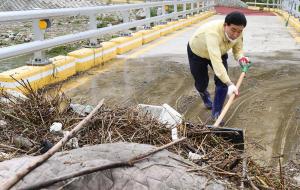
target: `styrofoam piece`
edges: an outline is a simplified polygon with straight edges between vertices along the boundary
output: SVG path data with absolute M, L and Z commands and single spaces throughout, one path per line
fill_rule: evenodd
M 182 123 L 182 116 L 177 111 L 167 104 L 163 104 L 162 106 L 149 105 L 145 104 L 140 104 L 139 103 L 138 108 L 145 113 L 149 113 L 155 118 L 162 123 L 166 124 L 168 126 L 166 127 L 172 128 L 172 133 L 171 131 L 172 139 L 173 140 L 174 140 L 178 139 L 177 126 L 178 125 Z
M 71 102 L 70 107 L 74 112 L 75 112 L 82 116 L 86 116 L 87 115 L 94 109 L 93 107 L 89 105 L 73 104 Z
M 138 106 L 144 113 L 148 112 L 149 113 L 159 121 L 162 123 L 166 123 L 168 127 L 172 127 L 177 125 L 181 123 L 182 122 L 181 113 L 180 115 L 177 111 L 167 104 L 163 104 L 162 106 L 149 105 L 145 104 L 139 104 Z
M 50 127 L 50 132 L 53 133 L 58 133 L 62 132 L 62 123 L 58 122 L 54 122 Z

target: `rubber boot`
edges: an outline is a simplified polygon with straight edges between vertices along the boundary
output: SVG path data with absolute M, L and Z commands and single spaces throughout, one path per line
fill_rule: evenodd
M 213 105 L 212 103 L 209 92 L 206 90 L 202 93 L 201 92 L 199 93 L 203 101 L 206 108 L 210 110 L 210 108 L 211 110 Z
M 228 87 L 226 85 L 225 87 L 221 86 L 216 86 L 215 90 L 215 94 L 212 110 L 212 116 L 213 120 L 216 120 L 220 114 L 222 110 L 227 94 Z M 222 125 L 221 123 L 220 125 Z M 224 125 L 224 122 L 223 123 Z

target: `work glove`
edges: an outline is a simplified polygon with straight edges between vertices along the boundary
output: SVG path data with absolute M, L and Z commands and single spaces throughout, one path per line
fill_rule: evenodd
M 234 93 L 234 94 L 238 96 L 239 94 L 239 92 L 237 88 L 234 84 L 230 84 L 228 87 L 227 95 L 230 96 Z
M 243 65 L 251 63 L 250 62 L 250 61 L 248 57 L 244 56 L 242 56 L 242 57 L 238 59 L 239 64 Z

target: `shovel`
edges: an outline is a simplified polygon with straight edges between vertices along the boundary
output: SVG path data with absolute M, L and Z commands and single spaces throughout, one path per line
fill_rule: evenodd
M 218 132 L 218 134 L 224 138 L 229 140 L 233 143 L 236 144 L 236 147 L 241 150 L 244 150 L 244 133 L 242 129 L 235 128 L 231 128 L 219 127 L 220 124 L 228 110 L 232 104 L 234 99 L 236 95 L 233 93 L 229 98 L 226 104 L 222 110 L 221 113 L 213 125 L 206 126 L 209 128 L 213 130 Z M 251 61 L 249 64 L 245 64 L 245 65 L 240 63 L 242 73 L 241 73 L 236 85 L 237 89 L 239 89 L 245 76 L 249 69 L 252 65 Z

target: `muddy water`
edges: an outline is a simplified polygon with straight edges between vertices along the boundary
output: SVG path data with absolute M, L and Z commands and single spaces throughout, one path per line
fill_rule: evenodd
M 245 79 L 240 90 L 240 95 L 235 101 L 225 118 L 226 126 L 245 129 L 249 148 L 257 147 L 251 153 L 255 158 L 262 159 L 269 163 L 276 161 L 271 157 L 284 154 L 284 160 L 293 159 L 299 159 L 300 155 L 300 67 L 300 60 L 296 51 L 291 51 L 287 52 L 277 52 L 262 54 L 251 54 L 254 66 Z M 101 98 L 106 98 L 106 103 L 129 105 L 141 103 L 160 105 L 164 103 L 167 103 L 179 111 L 188 120 L 199 122 L 204 122 L 210 117 L 210 112 L 204 109 L 203 105 L 194 88 L 187 61 L 185 56 L 177 55 L 163 57 L 132 59 L 127 61 L 117 60 L 107 65 L 99 70 L 95 69 L 84 76 L 78 77 L 68 82 L 69 88 L 73 85 L 71 83 L 76 84 L 76 88 L 69 90 L 68 94 L 72 97 L 74 102 L 81 102 L 95 105 Z M 230 75 L 233 80 L 237 80 L 241 70 L 237 67 L 230 67 Z M 83 84 L 78 85 L 77 81 L 82 77 L 88 78 Z M 212 79 L 209 85 L 209 91 L 213 93 L 214 84 Z

